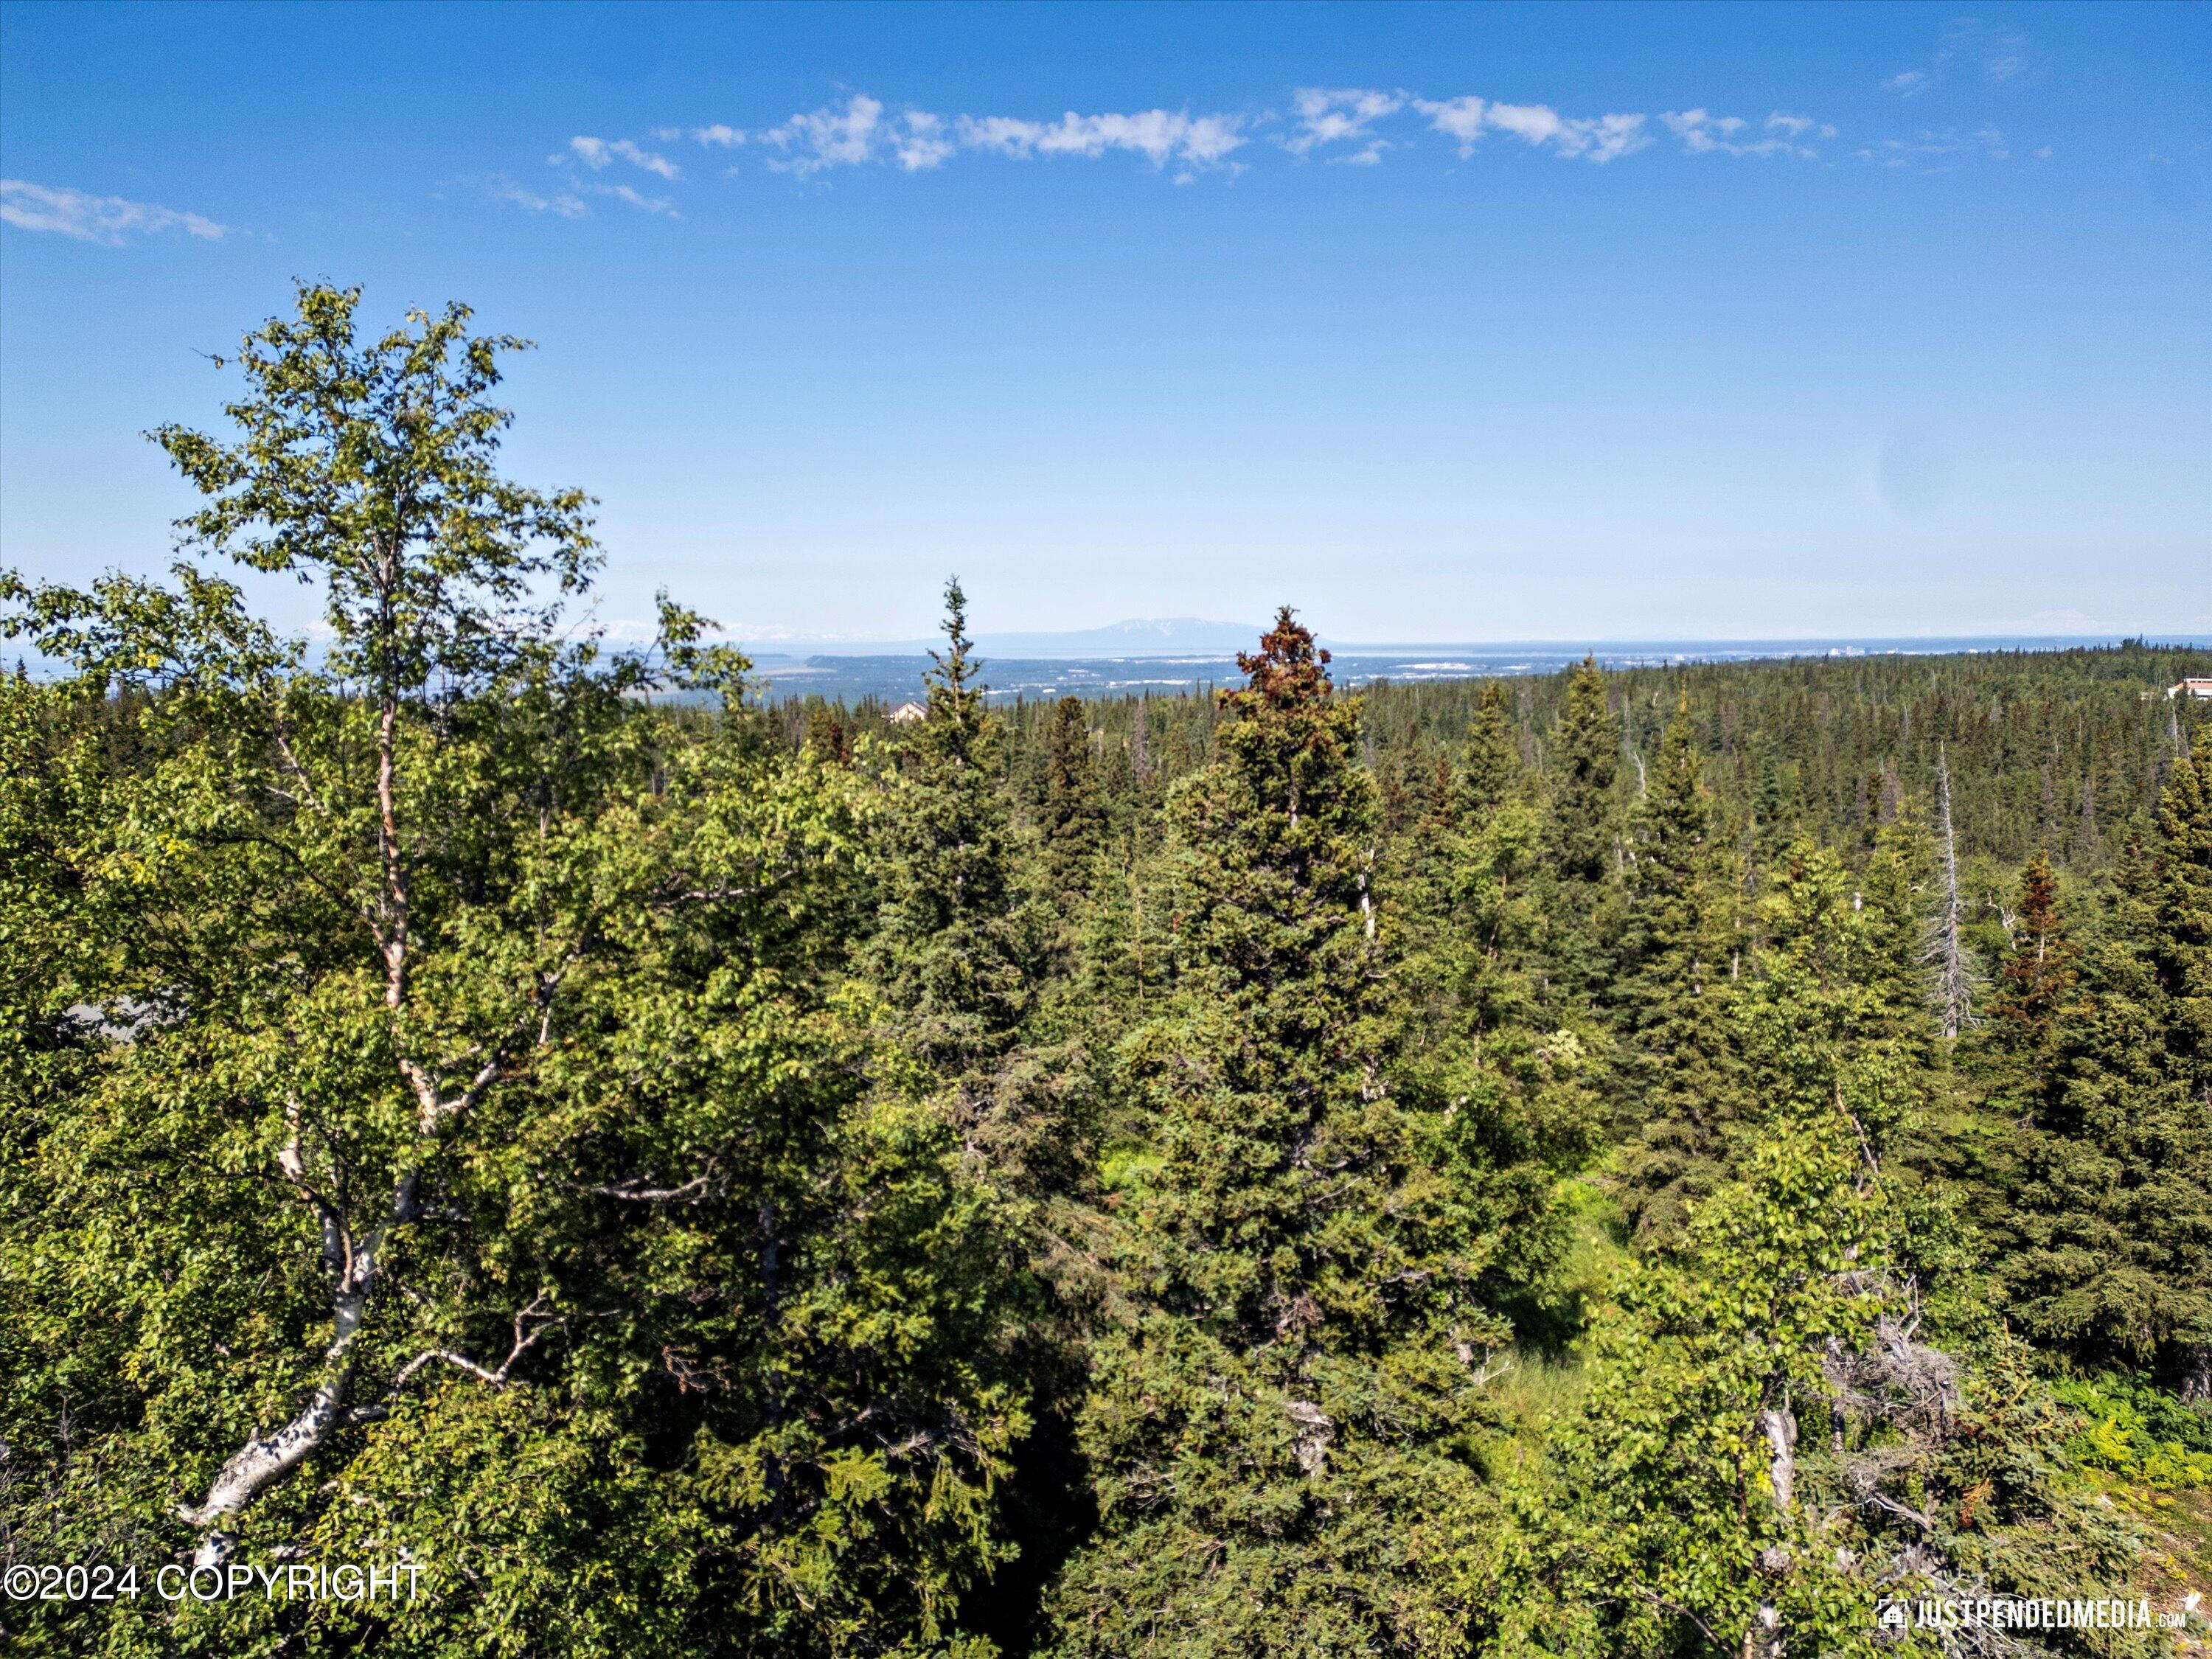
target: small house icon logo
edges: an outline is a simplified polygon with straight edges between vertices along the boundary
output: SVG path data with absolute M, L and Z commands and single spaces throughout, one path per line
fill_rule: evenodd
M 1908 1620 L 1906 1611 L 1903 1603 L 1887 1600 L 1879 1604 L 1876 1619 L 1877 1627 L 1883 1630 L 1902 1632 L 1907 1627 Z

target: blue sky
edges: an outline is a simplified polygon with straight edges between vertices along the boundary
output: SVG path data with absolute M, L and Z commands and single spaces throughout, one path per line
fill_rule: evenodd
M 2206 630 L 2212 617 L 2212 7 L 961 7 L 61 6 L 10 0 L 0 29 L 0 560 L 44 576 L 161 566 L 185 495 L 140 432 L 167 419 L 210 424 L 230 384 L 205 362 L 312 276 L 364 283 L 373 318 L 459 297 L 485 325 L 540 342 L 510 374 L 514 473 L 599 496 L 610 620 L 641 617 L 663 583 L 750 638 L 913 636 L 928 629 L 943 574 L 959 570 L 986 629 L 1079 628 L 1138 615 L 1252 618 L 1287 600 L 1337 638 L 1388 641 Z

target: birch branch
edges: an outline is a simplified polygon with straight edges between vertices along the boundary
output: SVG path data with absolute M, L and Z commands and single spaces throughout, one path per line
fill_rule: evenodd
M 393 1377 L 394 1389 L 403 1386 L 430 1362 L 440 1359 L 473 1376 L 490 1387 L 504 1387 L 516 1362 L 535 1345 L 552 1321 L 539 1317 L 546 1313 L 547 1296 L 542 1290 L 513 1317 L 514 1342 L 509 1352 L 495 1370 L 446 1348 L 428 1350 L 409 1361 Z M 529 1323 L 534 1317 L 541 1321 L 533 1327 Z

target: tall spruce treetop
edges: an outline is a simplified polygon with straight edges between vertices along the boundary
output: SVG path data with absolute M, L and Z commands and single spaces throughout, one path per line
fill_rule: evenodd
M 1586 657 L 1570 676 L 1565 708 L 1555 738 L 1557 772 L 1554 784 L 1553 834 L 1559 874 L 1570 880 L 1588 883 L 1603 882 L 1610 872 L 1614 844 L 1614 788 L 1620 745 L 1620 722 L 1610 708 L 1604 677 L 1593 659 Z
M 1668 1012 L 1662 1006 L 1681 994 L 1695 997 L 1702 972 L 1711 807 L 1704 787 L 1695 732 L 1685 704 L 1666 730 L 1650 788 L 1638 802 L 1631 821 L 1633 864 L 1628 881 L 1629 900 L 1620 943 L 1626 977 L 1615 992 L 1631 1014 L 1631 1030 L 1645 1032 Z
M 1489 811 L 1504 804 L 1520 791 L 1525 781 L 1518 732 L 1510 706 L 1510 695 L 1502 682 L 1492 680 L 1485 684 L 1469 732 L 1464 764 L 1460 781 L 1460 811 Z
M 1012 881 L 1007 805 L 1001 793 L 1000 729 L 988 708 L 966 623 L 965 597 L 957 576 L 945 586 L 945 649 L 932 653 L 925 717 L 912 740 L 909 769 L 900 780 L 895 808 L 883 818 L 881 911 L 866 965 L 918 1055 L 953 1073 L 1002 1054 L 1030 1003 L 1033 939 Z
M 2045 854 L 2039 851 L 2023 870 L 2012 953 L 2001 969 L 2002 990 L 1992 1006 L 1996 1036 L 2008 1047 L 2031 1052 L 2039 1051 L 2049 1040 L 2058 1013 L 2079 977 L 2074 963 L 2078 953 L 2065 934 L 2059 915 L 2057 880 Z
M 1725 942 L 1716 937 L 1710 805 L 1703 783 L 1695 733 L 1685 704 L 1667 728 L 1651 781 L 1632 819 L 1632 854 L 1613 994 L 1623 1027 L 1622 1070 L 1637 1129 L 1624 1168 L 1631 1218 L 1646 1237 L 1670 1231 L 1680 1223 L 1685 1205 L 1708 1184 L 1711 1131 L 1729 1109 L 1723 1097 L 1735 1085 L 1723 999 L 1729 981 L 1715 970 L 1716 955 L 1725 957 Z
M 2157 817 L 2161 847 L 2157 867 L 2159 920 L 2152 952 L 2162 989 L 2172 1001 L 2169 1026 L 2176 1062 L 2191 1091 L 2212 1103 L 2212 727 L 2199 733 L 2191 756 L 2177 763 L 2160 797 Z
M 2156 845 L 2148 860 L 2132 853 L 2117 872 L 2112 936 L 2081 956 L 2081 995 L 2060 1008 L 2035 1125 L 2022 1135 L 2021 1173 L 2010 1221 L 2013 1247 L 2003 1266 L 2021 1322 L 2032 1334 L 2092 1361 L 2157 1364 L 2193 1399 L 2212 1399 L 2212 937 L 2205 902 L 2212 889 L 2212 735 L 2173 767 L 2159 803 Z
M 1102 1510 L 1100 1533 L 1065 1572 L 1055 1599 L 1063 1653 L 1451 1651 L 1463 1641 L 1468 1609 L 1457 1601 L 1477 1478 L 1461 1448 L 1479 1410 L 1480 1352 L 1504 1334 L 1474 1293 L 1495 1242 L 1445 1158 L 1422 1156 L 1426 1126 L 1395 1099 L 1387 1074 L 1396 1024 L 1368 884 L 1377 802 L 1358 756 L 1357 705 L 1334 696 L 1311 637 L 1286 609 L 1243 666 L 1249 684 L 1223 696 L 1215 762 L 1170 798 L 1179 882 L 1176 991 L 1165 1017 L 1131 1036 L 1128 1053 L 1157 1116 L 1156 1161 L 1121 1192 L 1115 1318 L 1098 1346 L 1081 1430 Z

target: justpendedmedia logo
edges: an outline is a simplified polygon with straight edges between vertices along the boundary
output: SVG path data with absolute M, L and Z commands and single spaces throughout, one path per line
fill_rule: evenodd
M 2147 1599 L 2122 1597 L 2043 1598 L 1995 1596 L 1937 1596 L 1912 1599 L 1884 1599 L 1876 1604 L 1874 1624 L 1883 1634 L 1897 1638 L 1908 1630 L 1958 1631 L 1961 1630 L 2024 1631 L 2071 1629 L 2145 1630 L 2179 1626 L 2185 1621 L 2185 1613 L 2156 1613 Z

